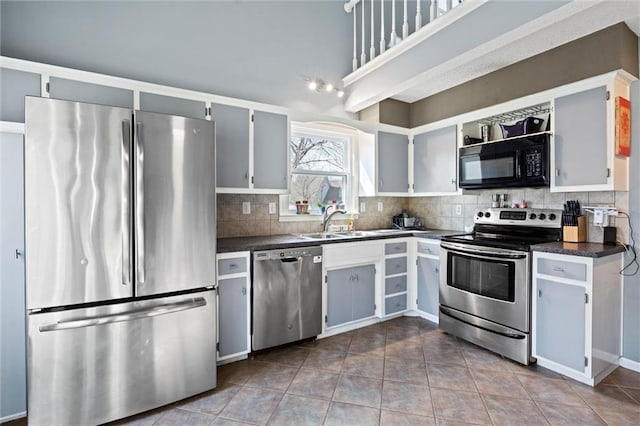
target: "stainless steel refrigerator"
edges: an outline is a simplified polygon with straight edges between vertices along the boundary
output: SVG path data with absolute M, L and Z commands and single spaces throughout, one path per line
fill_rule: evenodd
M 26 97 L 25 154 L 26 267 L 28 326 L 28 419 L 30 424 L 96 424 L 127 417 L 216 387 L 215 237 L 215 165 L 214 124 L 210 121 L 52 99 Z

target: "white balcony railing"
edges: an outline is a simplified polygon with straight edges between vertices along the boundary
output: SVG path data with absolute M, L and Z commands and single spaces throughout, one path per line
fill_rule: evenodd
M 353 72 L 386 51 L 400 44 L 412 34 L 460 4 L 464 0 L 350 0 L 344 4 L 344 8 L 347 13 L 353 13 Z M 403 14 L 401 29 L 401 35 L 398 35 L 396 28 L 396 10 L 402 8 L 398 11 Z M 412 16 L 415 12 L 413 22 L 413 32 L 410 33 L 409 14 L 410 9 Z M 390 31 L 387 38 L 385 31 L 385 24 L 390 24 Z M 358 37 L 360 41 L 360 53 L 358 62 Z M 367 58 L 366 45 L 368 40 L 370 45 Z M 379 34 L 379 43 L 376 43 L 376 30 Z M 423 6 L 428 11 L 423 18 Z M 390 7 L 391 11 L 390 20 L 388 13 Z M 385 13 L 387 13 L 387 17 L 385 21 Z M 423 19 L 426 21 L 423 25 Z

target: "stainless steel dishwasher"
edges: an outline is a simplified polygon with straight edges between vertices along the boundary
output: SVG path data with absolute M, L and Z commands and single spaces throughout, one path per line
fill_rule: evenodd
M 322 332 L 322 247 L 308 247 L 253 252 L 253 283 L 252 322 L 253 326 L 252 345 L 254 351 L 316 336 Z

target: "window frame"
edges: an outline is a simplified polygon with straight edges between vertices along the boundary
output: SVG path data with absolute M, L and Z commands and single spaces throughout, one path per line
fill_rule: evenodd
M 314 208 L 309 214 L 300 215 L 289 209 L 289 202 L 291 195 L 291 185 L 294 174 L 301 175 L 330 176 L 342 176 L 345 181 L 344 189 L 345 193 L 344 202 L 348 214 L 358 215 L 357 206 L 359 182 L 358 157 L 358 135 L 357 130 L 351 127 L 337 123 L 317 122 L 292 122 L 291 124 L 288 144 L 294 135 L 304 135 L 345 139 L 344 160 L 345 167 L 343 171 L 327 171 L 302 169 L 292 170 L 291 165 L 291 151 L 289 145 L 287 147 L 287 172 L 289 183 L 289 191 L 279 196 L 279 213 L 280 221 L 321 221 L 324 216 Z

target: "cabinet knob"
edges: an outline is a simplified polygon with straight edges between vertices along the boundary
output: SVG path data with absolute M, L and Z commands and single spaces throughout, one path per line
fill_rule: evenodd
M 242 295 L 246 295 L 247 294 L 247 290 L 246 287 L 242 287 Z
M 560 176 L 560 171 L 557 167 L 555 170 L 555 175 L 556 177 Z
M 16 249 L 15 252 L 15 259 L 19 259 L 20 257 L 21 255 L 22 257 L 22 252 L 18 249 Z
M 457 182 L 457 180 L 455 179 L 451 179 L 451 183 L 455 185 Z

